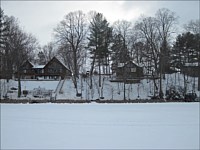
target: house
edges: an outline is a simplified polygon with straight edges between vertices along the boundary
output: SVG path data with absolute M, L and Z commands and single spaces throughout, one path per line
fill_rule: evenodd
M 27 60 L 27 62 L 26 60 L 24 64 L 23 62 L 23 64 L 20 68 L 20 74 L 22 79 L 34 79 L 35 77 L 35 72 L 33 68 L 34 68 L 34 65 L 30 62 Z M 15 78 L 18 78 L 19 72 L 16 72 L 15 74 Z
M 45 76 L 50 78 L 54 78 L 58 79 L 60 76 L 62 80 L 63 79 L 64 79 L 65 76 L 70 76 L 72 75 L 70 70 L 67 67 L 62 61 L 55 57 L 54 57 L 45 65 L 44 70 L 44 74 Z
M 129 61 L 125 63 L 119 63 L 116 65 L 117 64 L 113 65 L 112 64 L 112 69 L 113 73 L 116 73 L 116 79 L 138 79 L 143 77 L 144 76 L 143 72 L 143 68 L 133 61 Z
M 189 76 L 196 77 L 198 77 L 200 72 L 199 73 L 200 69 L 200 65 L 198 65 L 198 62 L 194 62 L 196 63 L 185 63 L 181 68 L 181 73 L 185 74 Z
M 35 65 L 28 61 L 28 60 L 20 67 L 20 71 L 21 79 L 36 79 L 38 80 L 43 79 L 45 80 L 52 79 L 50 80 L 55 79 L 53 80 L 63 79 L 67 76 L 71 76 L 71 72 L 66 66 L 66 65 L 57 58 L 55 57 L 54 57 L 45 65 Z M 15 74 L 15 78 L 18 78 L 19 72 L 16 72 Z

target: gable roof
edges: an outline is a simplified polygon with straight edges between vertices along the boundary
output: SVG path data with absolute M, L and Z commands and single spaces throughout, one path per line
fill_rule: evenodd
M 62 62 L 62 59 L 57 56 L 54 56 L 66 69 L 70 70 L 65 64 L 63 60 Z
M 34 69 L 44 69 L 49 63 L 55 59 L 58 63 L 59 63 L 65 68 L 69 71 L 71 72 L 71 71 L 65 64 L 61 59 L 62 58 L 59 58 L 55 56 L 51 59 L 51 60 L 46 63 L 48 64 L 42 65 L 34 64 L 28 60 L 24 61 L 24 64 L 23 62 L 22 66 L 26 64 L 26 63 L 30 64 L 30 66 Z
M 68 67 L 63 63 L 65 62 L 63 62 L 55 56 L 43 67 L 46 67 L 49 63 L 55 59 L 57 61 L 64 67 L 71 72 L 70 68 L 69 70 Z
M 31 67 L 35 66 L 28 60 L 24 61 L 24 62 L 21 66 L 21 67 L 28 63 L 29 65 L 30 63 Z

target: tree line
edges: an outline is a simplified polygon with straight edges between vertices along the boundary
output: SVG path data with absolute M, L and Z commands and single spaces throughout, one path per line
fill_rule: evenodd
M 162 84 L 162 80 L 165 79 L 165 74 L 171 67 L 180 68 L 186 63 L 200 63 L 200 50 L 199 46 L 200 40 L 199 26 L 200 22 L 199 20 L 192 20 L 183 26 L 185 30 L 180 34 L 177 30 L 180 25 L 178 25 L 178 21 L 179 17 L 175 13 L 165 8 L 157 10 L 154 16 L 141 16 L 135 23 L 124 20 L 120 20 L 116 21 L 111 25 L 103 14 L 95 11 L 92 11 L 86 14 L 81 11 L 77 11 L 71 12 L 65 15 L 62 21 L 59 22 L 57 26 L 53 31 L 54 35 L 54 40 L 41 47 L 37 39 L 31 34 L 25 32 L 20 26 L 16 18 L 12 16 L 6 16 L 1 8 L 1 21 L 0 26 L 1 36 L 0 40 L 1 74 L 0 72 L 1 78 L 5 78 L 9 80 L 12 76 L 14 72 L 19 70 L 20 66 L 26 60 L 34 61 L 40 64 L 45 64 L 54 56 L 59 56 L 65 63 L 71 71 L 74 85 L 78 92 L 77 81 L 80 73 L 88 71 L 85 68 L 86 61 L 90 60 L 90 89 L 93 86 L 92 79 L 94 72 L 99 72 L 99 89 L 102 85 L 101 73 L 110 74 L 110 70 L 111 64 L 125 63 L 129 60 L 133 60 L 139 64 L 143 64 L 145 69 L 145 73 L 153 77 L 154 81 L 154 85 L 161 98 L 163 97 Z M 159 83 L 156 82 L 156 78 L 159 78 Z

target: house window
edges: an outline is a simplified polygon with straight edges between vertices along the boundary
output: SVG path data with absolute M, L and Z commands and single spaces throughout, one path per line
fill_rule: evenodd
M 136 72 L 136 68 L 131 68 L 131 72 Z

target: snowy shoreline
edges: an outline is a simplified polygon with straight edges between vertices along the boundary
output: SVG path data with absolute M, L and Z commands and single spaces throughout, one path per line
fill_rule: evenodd
M 8 100 L 4 99 L 6 100 L 2 100 L 1 99 L 0 104 L 7 103 L 17 104 L 21 103 L 24 104 L 31 103 L 29 104 L 36 103 L 175 103 L 179 102 L 183 103 L 183 102 L 187 103 L 196 102 L 194 101 L 187 101 L 183 99 L 184 100 L 173 100 L 157 99 L 144 99 L 128 100 L 63 100 L 65 99 L 59 100 L 55 100 L 53 101 L 47 100 L 25 99 L 20 99 L 22 100 L 18 99 L 15 100 L 11 99 L 6 99 Z M 198 101 L 197 103 L 199 103 Z

